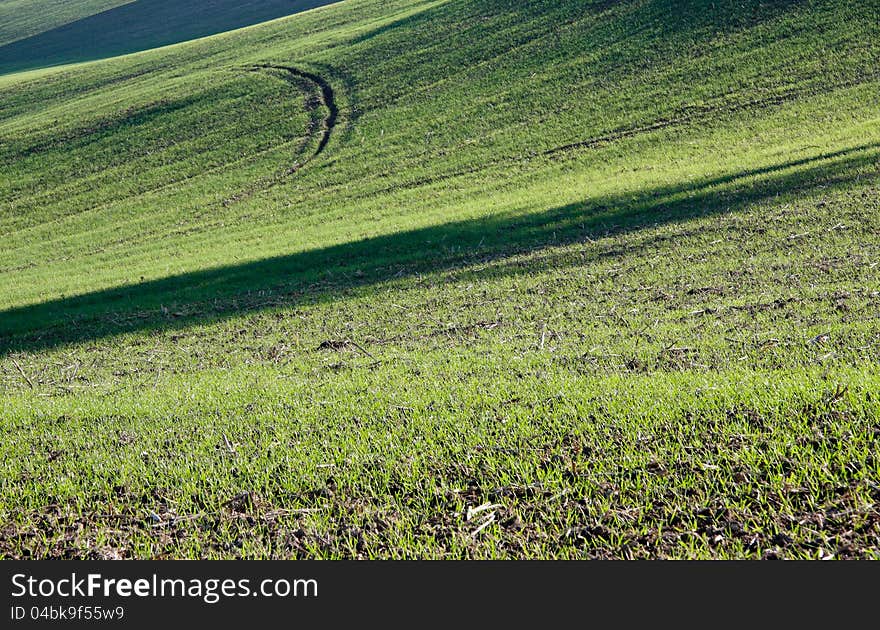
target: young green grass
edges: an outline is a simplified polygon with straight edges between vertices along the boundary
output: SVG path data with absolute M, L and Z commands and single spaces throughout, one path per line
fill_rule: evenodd
M 880 373 L 880 276 L 878 272 L 880 121 L 877 4 L 650 1 L 609 3 L 355 0 L 217 37 L 104 62 L 0 77 L 0 427 L 0 555 L 7 557 L 701 557 L 877 557 L 880 552 Z M 296 76 L 261 65 L 295 67 Z

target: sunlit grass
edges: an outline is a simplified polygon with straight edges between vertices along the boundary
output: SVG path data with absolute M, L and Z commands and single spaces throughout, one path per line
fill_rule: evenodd
M 839 3 L 623 3 L 381 2 L 362 0 L 172 48 L 58 70 L 0 77 L 0 522 L 0 555 L 8 557 L 877 557 L 880 532 L 878 268 L 880 129 L 877 25 L 870 6 Z M 313 156 L 330 111 L 315 85 L 253 66 L 263 63 L 294 66 L 332 85 L 339 116 L 325 151 Z

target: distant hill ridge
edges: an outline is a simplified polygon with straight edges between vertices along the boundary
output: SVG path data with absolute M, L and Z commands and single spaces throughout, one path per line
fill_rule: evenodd
M 6 20 L 0 30 L 0 57 L 0 74 L 10 72 L 111 57 L 181 42 L 251 25 L 333 3 L 338 0 L 253 0 L 246 2 L 231 0 L 137 0 L 125 3 L 118 0 L 99 0 L 53 3 L 53 7 L 27 0 L 0 4 L 0 17 Z M 46 31 L 41 25 L 51 25 Z

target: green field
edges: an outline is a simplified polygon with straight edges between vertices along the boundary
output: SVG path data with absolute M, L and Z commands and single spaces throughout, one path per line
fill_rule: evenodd
M 0 557 L 127 558 L 880 558 L 880 2 L 786 1 L 346 0 L 340 3 L 200 40 L 100 61 L 0 76 Z

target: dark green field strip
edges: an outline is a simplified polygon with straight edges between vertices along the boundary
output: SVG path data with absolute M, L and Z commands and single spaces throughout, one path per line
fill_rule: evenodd
M 48 3 L 43 0 L 4 0 L 0 5 L 0 46 L 44 32 L 79 19 L 126 3 L 133 0 L 58 0 Z
M 332 3 L 337 0 L 251 0 L 247 2 L 234 2 L 227 0 L 136 0 L 0 47 L 0 74 L 29 69 L 111 57 L 167 45 L 207 36 L 285 16 Z

